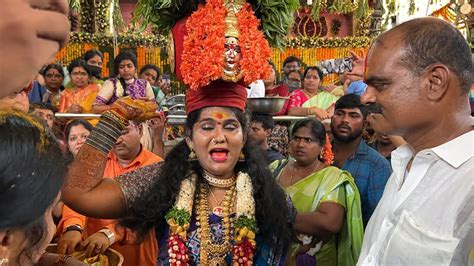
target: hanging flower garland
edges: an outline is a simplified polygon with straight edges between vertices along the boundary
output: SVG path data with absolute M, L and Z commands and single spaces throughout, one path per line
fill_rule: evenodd
M 242 70 L 244 74 L 244 82 L 248 84 L 260 79 L 264 79 L 270 75 L 271 68 L 267 61 L 271 55 L 271 50 L 269 45 L 263 34 L 259 29 L 260 22 L 255 16 L 249 3 L 245 3 L 237 15 L 239 31 L 241 32 L 240 41 L 241 50 L 242 54 L 242 58 L 240 62 Z
M 85 0 L 81 0 L 80 5 L 81 10 L 80 11 L 80 15 L 81 31 L 90 33 L 94 32 L 95 26 L 94 24 L 95 18 L 94 8 L 92 2 L 90 1 Z
M 101 0 L 96 3 L 96 10 L 95 8 L 97 23 L 97 32 L 104 33 L 104 34 L 108 33 L 110 29 L 109 16 L 109 7 L 111 4 L 110 0 Z
M 145 35 L 134 32 L 128 32 L 120 34 L 117 38 L 117 43 L 119 46 L 123 46 L 138 47 L 142 46 L 149 47 L 164 47 L 166 44 L 166 37 L 159 35 L 154 36 L 150 35 Z M 76 44 L 92 43 L 101 46 L 114 46 L 113 37 L 103 34 L 94 34 L 83 32 L 71 32 L 70 35 L 69 43 Z
M 183 73 L 183 79 L 185 83 L 189 85 L 191 89 L 196 89 L 202 87 L 219 78 L 224 64 L 223 57 L 225 50 L 224 46 L 225 40 L 225 23 L 226 9 L 222 2 L 218 0 L 209 0 L 189 17 L 186 23 L 187 35 L 184 40 L 184 47 L 182 56 L 181 73 Z
M 236 262 L 240 265 L 253 265 L 253 259 L 256 249 L 256 245 L 255 236 L 258 230 L 255 218 L 255 204 L 252 185 L 250 176 L 241 172 L 237 178 L 236 187 L 237 192 L 236 201 L 236 212 L 235 233 L 235 242 L 231 252 L 233 261 L 232 266 Z
M 236 179 L 236 220 L 234 226 L 234 242 L 231 248 L 232 265 L 252 265 L 256 247 L 255 236 L 258 230 L 255 218 L 255 204 L 252 185 L 250 176 L 244 173 L 239 172 Z M 168 252 L 170 259 L 170 265 L 189 265 L 189 261 L 188 250 L 186 245 L 187 231 L 189 229 L 194 199 L 194 195 L 196 191 L 197 174 L 193 173 L 187 178 L 181 182 L 180 191 L 177 199 L 172 209 L 167 213 L 165 217 L 170 228 L 170 235 L 168 239 Z M 230 221 L 229 217 L 224 217 L 227 222 Z M 200 258 L 203 260 L 207 261 L 207 258 Z
M 194 174 L 181 182 L 179 194 L 174 207 L 166 214 L 165 218 L 170 228 L 170 235 L 168 241 L 168 252 L 171 265 L 188 265 L 188 250 L 186 246 L 187 230 L 189 229 L 193 204 L 194 195 L 196 188 L 196 184 L 197 176 Z
M 333 38 L 304 37 L 300 37 L 292 38 L 289 43 L 288 47 L 291 48 L 332 48 L 351 47 L 356 48 L 367 47 L 371 45 L 372 38 L 362 36 L 360 37 Z

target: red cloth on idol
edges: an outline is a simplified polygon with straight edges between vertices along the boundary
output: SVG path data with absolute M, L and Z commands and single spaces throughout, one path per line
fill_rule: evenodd
M 247 92 L 246 88 L 241 83 L 226 82 L 221 80 L 217 80 L 204 87 L 194 90 L 188 89 L 186 95 L 186 112 L 188 113 L 206 107 L 234 107 L 244 111 L 246 106 Z
M 181 81 L 183 80 L 181 71 L 180 66 L 181 66 L 184 43 L 184 37 L 187 36 L 186 22 L 189 16 L 187 16 L 182 19 L 178 21 L 172 29 L 173 40 L 174 44 L 174 52 L 175 68 L 174 70 L 176 74 L 177 79 Z

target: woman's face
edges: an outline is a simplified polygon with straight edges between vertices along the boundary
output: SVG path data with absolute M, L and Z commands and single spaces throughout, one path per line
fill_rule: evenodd
M 235 114 L 230 109 L 219 107 L 211 107 L 203 109 L 199 118 L 193 127 L 192 132 L 193 133 L 191 142 L 199 162 L 203 169 L 214 175 L 219 176 L 229 177 L 234 174 L 234 168 L 239 158 L 240 154 L 245 142 L 242 127 Z
M 93 66 L 99 67 L 102 68 L 103 62 L 102 58 L 98 55 L 95 55 L 95 56 L 91 58 L 88 61 L 87 59 L 87 64 Z
M 54 201 L 51 205 L 45 212 L 42 218 L 44 222 L 45 226 L 42 238 L 39 242 L 35 245 L 33 250 L 31 250 L 30 257 L 25 253 L 31 244 L 36 244 L 30 242 L 29 239 L 31 236 L 23 229 L 17 229 L 10 232 L 11 241 L 9 244 L 7 252 L 8 253 L 7 257 L 13 265 L 16 263 L 19 265 L 35 265 L 43 255 L 54 236 L 56 229 L 53 219 L 52 211 L 54 206 L 58 203 L 60 196 L 59 192 L 58 195 Z
M 60 193 L 58 193 L 58 195 L 53 203 L 46 211 L 44 215 L 44 217 L 46 224 L 47 231 L 45 233 L 45 237 L 41 242 L 39 245 L 37 252 L 33 257 L 33 261 L 37 262 L 41 257 L 50 243 L 53 238 L 56 231 L 56 226 L 53 219 L 53 208 L 59 201 L 60 197 Z
M 64 78 L 61 74 L 57 69 L 51 68 L 46 72 L 44 77 L 45 81 L 46 84 L 48 88 L 53 89 L 59 90 L 59 89 L 62 84 L 64 80 Z
M 136 69 L 136 68 L 132 61 L 127 59 L 123 60 L 119 63 L 119 75 L 126 80 L 127 80 L 131 79 L 135 77 Z
M 317 70 L 309 70 L 306 75 L 303 82 L 304 88 L 306 90 L 311 92 L 315 92 L 319 89 L 320 83 L 320 79 Z
M 290 141 L 290 153 L 293 158 L 298 162 L 305 164 L 309 164 L 317 160 L 321 152 L 322 148 L 320 144 L 313 135 L 309 127 L 305 126 L 298 129 L 293 135 Z
M 75 88 L 85 88 L 89 83 L 89 76 L 87 71 L 82 67 L 75 67 L 70 74 L 71 77 L 71 81 Z
M 140 76 L 139 78 L 143 79 L 149 82 L 151 86 L 154 86 L 158 78 L 158 74 L 156 70 L 150 68 L 150 69 L 145 70 Z
M 268 78 L 264 80 L 265 88 L 271 88 L 275 83 L 276 75 L 275 71 L 272 66 L 269 77 Z
M 72 126 L 68 138 L 68 149 L 75 157 L 78 152 L 80 148 L 85 142 L 90 133 L 90 131 L 86 129 L 83 125 L 79 124 L 80 125 Z
M 295 72 L 291 72 L 288 74 L 288 78 L 287 83 L 288 87 L 289 87 L 294 90 L 301 87 L 301 77 L 299 73 Z

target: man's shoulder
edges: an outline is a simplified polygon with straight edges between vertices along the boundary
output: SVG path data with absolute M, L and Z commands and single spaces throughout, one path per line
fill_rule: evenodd
M 163 159 L 159 156 L 144 148 L 143 148 L 139 155 L 140 159 L 141 166 L 146 166 L 155 163 L 163 161 Z
M 362 141 L 361 147 L 358 149 L 363 151 L 363 153 L 357 153 L 356 156 L 363 156 L 365 159 L 370 161 L 376 164 L 386 165 L 389 166 L 389 164 L 387 160 L 376 150 L 364 141 Z
M 286 157 L 282 155 L 282 154 L 275 150 L 271 148 L 265 151 L 265 152 L 267 159 L 271 162 L 275 161 L 276 160 L 284 159 Z

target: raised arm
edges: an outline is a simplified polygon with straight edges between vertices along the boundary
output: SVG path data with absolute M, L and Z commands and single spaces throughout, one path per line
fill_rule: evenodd
M 155 103 L 147 101 L 133 100 L 129 97 L 125 97 L 116 101 L 112 106 L 113 110 L 103 113 L 99 122 L 96 127 L 91 133 L 86 142 L 81 148 L 74 161 L 69 168 L 67 181 L 62 190 L 63 201 L 72 209 L 82 214 L 90 217 L 114 219 L 125 216 L 127 209 L 127 200 L 123 193 L 124 188 L 115 180 L 103 178 L 103 173 L 105 166 L 108 152 L 111 150 L 117 139 L 126 128 L 127 120 L 143 120 L 150 119 L 157 116 Z M 129 176 L 141 175 L 140 171 L 128 174 Z

